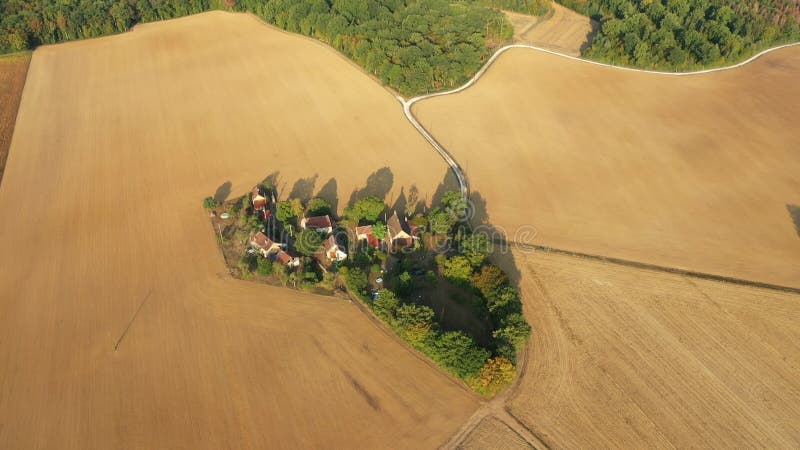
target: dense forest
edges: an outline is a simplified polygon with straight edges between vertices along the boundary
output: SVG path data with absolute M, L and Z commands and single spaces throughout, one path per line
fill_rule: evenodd
M 501 9 L 536 15 L 543 15 L 547 13 L 550 8 L 551 0 L 482 0 L 482 3 L 487 6 L 492 8 Z
M 333 46 L 391 87 L 404 94 L 416 94 L 460 85 L 476 72 L 489 55 L 492 48 L 510 39 L 513 31 L 502 13 L 487 7 L 483 1 L 470 0 L 202 0 L 0 0 L 0 52 L 12 52 L 62 41 L 100 36 L 128 30 L 133 24 L 172 18 L 214 9 L 227 9 L 252 12 L 277 27 L 317 38 Z M 528 2 L 521 0 L 505 0 L 515 6 L 525 6 Z
M 618 65 L 675 70 L 685 70 L 724 65 L 739 61 L 765 48 L 781 43 L 800 40 L 800 4 L 793 0 L 762 0 L 757 2 L 749 0 L 558 0 L 564 5 L 601 21 L 601 28 L 583 55 L 587 58 Z
M 505 17 L 496 7 L 541 15 L 549 9 L 549 0 L 49 0 L 0 0 L 0 53 L 9 53 L 63 41 L 101 36 L 125 31 L 137 23 L 168 19 L 215 9 L 250 11 L 277 27 L 317 38 L 333 46 L 391 87 L 405 95 L 436 91 L 460 85 L 478 70 L 493 49 L 511 39 L 513 30 Z M 686 70 L 726 64 L 743 59 L 759 50 L 779 43 L 800 40 L 800 4 L 793 0 L 764 0 L 757 2 L 746 0 L 558 0 L 564 5 L 599 20 L 602 26 L 583 55 L 588 58 L 619 65 L 676 70 Z

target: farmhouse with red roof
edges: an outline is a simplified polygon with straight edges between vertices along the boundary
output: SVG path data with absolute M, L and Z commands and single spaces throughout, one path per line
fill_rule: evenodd
M 266 194 L 260 186 L 255 186 L 252 190 L 251 195 L 251 199 L 253 207 L 255 211 L 265 211 L 268 203 L 268 198 L 267 200 Z
M 367 225 L 365 226 L 360 226 L 356 227 L 356 236 L 359 241 L 366 241 L 371 247 L 376 248 L 380 248 L 380 242 L 374 235 L 372 229 L 372 225 Z
M 325 215 L 323 216 L 319 216 L 304 218 L 300 221 L 300 226 L 305 229 L 313 229 L 319 232 L 327 234 L 333 232 L 333 221 L 329 215 Z
M 262 254 L 262 256 L 266 257 L 275 252 L 281 251 L 282 245 L 273 241 L 267 236 L 262 232 L 258 232 L 252 237 L 250 244 L 255 250 Z

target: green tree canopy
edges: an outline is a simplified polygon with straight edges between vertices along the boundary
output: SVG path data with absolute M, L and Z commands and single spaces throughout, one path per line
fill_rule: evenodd
M 434 234 L 441 235 L 449 234 L 453 226 L 456 222 L 453 216 L 438 208 L 434 208 L 428 216 L 430 229 Z
M 372 303 L 372 308 L 376 315 L 390 325 L 394 326 L 396 322 L 396 314 L 397 310 L 400 305 L 400 301 L 393 292 L 385 289 L 379 291 L 378 296 Z
M 508 314 L 521 312 L 522 305 L 520 299 L 519 292 L 514 288 L 510 286 L 501 286 L 490 294 L 487 298 L 487 306 L 491 315 L 496 318 L 501 318 L 507 316 Z
M 301 215 L 304 210 L 301 200 L 296 198 L 294 198 L 287 200 L 278 202 L 276 209 L 276 216 L 278 220 L 285 224 L 287 224 L 293 219 Z
M 522 315 L 518 313 L 512 313 L 501 320 L 501 326 L 493 332 L 493 337 L 497 339 L 504 340 L 513 345 L 515 349 L 520 349 L 531 334 L 531 328 Z
M 433 324 L 434 315 L 434 311 L 428 306 L 407 303 L 398 306 L 395 313 L 397 326 L 403 329 L 409 329 L 415 327 L 420 327 L 424 326 L 429 327 Z
M 462 196 L 460 192 L 454 191 L 449 191 L 444 193 L 440 202 L 443 210 L 450 216 L 453 223 L 467 220 L 466 216 L 468 208 L 468 201 Z
M 426 344 L 430 349 L 430 356 L 445 368 L 461 378 L 466 378 L 477 375 L 489 358 L 491 353 L 487 350 L 479 347 L 472 338 L 459 331 L 449 331 L 439 334 L 431 334 Z
M 376 222 L 385 208 L 385 205 L 382 199 L 374 196 L 370 196 L 356 201 L 353 206 L 345 209 L 344 213 L 347 218 L 356 222 L 362 221 L 362 219 L 368 222 Z
M 309 200 L 307 207 L 307 216 L 322 216 L 331 214 L 331 206 L 329 202 L 322 198 L 316 197 Z
M 470 233 L 462 238 L 462 239 L 459 243 L 459 253 L 468 258 L 473 266 L 480 266 L 489 254 L 491 251 L 491 243 L 487 235 L 483 233 Z
M 372 227 L 372 233 L 375 238 L 379 240 L 385 239 L 387 233 L 387 229 L 386 225 L 382 222 L 378 221 Z
M 572 0 L 560 0 L 567 6 L 600 19 L 601 28 L 583 54 L 589 58 L 614 64 L 673 70 L 689 70 L 718 65 L 729 64 L 742 59 L 768 46 L 800 39 L 800 26 L 796 15 L 788 14 L 785 8 L 795 0 L 765 0 L 767 4 L 742 0 Z
M 365 294 L 368 283 L 367 274 L 363 272 L 363 270 L 357 267 L 352 268 L 343 268 L 342 271 L 345 277 L 345 280 L 349 289 L 354 292 L 361 295 Z
M 219 202 L 216 201 L 213 197 L 209 196 L 204 199 L 203 203 L 203 207 L 207 209 L 213 209 L 219 206 Z
M 448 278 L 455 281 L 465 282 L 469 281 L 472 274 L 472 266 L 468 258 L 459 255 L 446 259 L 445 262 L 444 275 Z

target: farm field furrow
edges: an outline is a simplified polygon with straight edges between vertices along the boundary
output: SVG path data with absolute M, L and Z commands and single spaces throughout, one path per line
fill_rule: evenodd
M 800 204 L 800 135 L 796 120 L 800 113 L 800 46 L 774 51 L 741 68 L 715 73 L 679 77 L 638 73 L 602 67 L 528 49 L 512 49 L 498 58 L 476 85 L 460 93 L 432 98 L 416 103 L 413 110 L 421 122 L 464 168 L 472 191 L 489 206 L 481 215 L 512 237 L 521 226 L 532 225 L 539 231 L 533 243 L 557 248 L 800 288 L 800 234 L 790 212 Z
M 269 175 L 275 175 L 282 196 L 316 194 L 339 199 L 339 211 L 354 192 L 397 198 L 415 193 L 429 202 L 448 168 L 404 118 L 401 108 L 390 94 L 332 50 L 316 42 L 268 28 L 250 15 L 213 12 L 141 26 L 124 35 L 38 48 L 34 51 L 0 195 L 0 208 L 7 213 L 0 226 L 0 448 L 433 448 L 445 443 L 478 406 L 475 395 L 404 348 L 348 302 L 234 280 L 227 273 L 201 200 L 209 194 L 240 195 Z
M 527 369 L 508 404 L 510 411 L 551 448 L 736 447 L 743 445 L 772 448 L 794 448 L 800 444 L 800 379 L 797 375 L 800 356 L 800 295 L 691 278 L 543 252 L 527 253 L 514 250 L 513 258 L 519 270 L 526 317 L 535 331 L 527 352 Z

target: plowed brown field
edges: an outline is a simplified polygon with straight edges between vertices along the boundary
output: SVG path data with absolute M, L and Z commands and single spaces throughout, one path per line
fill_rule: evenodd
M 393 340 L 348 302 L 232 280 L 227 273 L 200 201 L 228 180 L 235 196 L 276 171 L 285 190 L 334 193 L 345 203 L 353 191 L 363 187 L 371 173 L 388 166 L 371 180 L 370 192 L 408 193 L 415 183 L 421 196 L 432 194 L 447 168 L 407 121 L 394 97 L 326 46 L 266 27 L 250 16 L 216 12 L 141 26 L 123 35 L 41 48 L 34 53 L 0 196 L 0 417 L 0 448 L 431 448 L 443 444 L 478 405 L 473 395 Z M 130 323 L 117 352 L 113 347 Z
M 526 315 L 535 332 L 527 350 L 527 370 L 508 405 L 512 413 L 550 447 L 557 448 L 735 448 L 739 447 L 796 448 L 800 443 L 800 300 L 798 295 L 691 278 L 541 252 L 531 253 L 513 252 L 520 275 Z
M 637 73 L 594 65 L 528 49 L 513 49 L 501 56 L 476 85 L 458 94 L 427 99 L 413 106 L 418 118 L 466 170 L 472 191 L 481 195 L 488 206 L 488 221 L 505 229 L 511 238 L 521 225 L 533 225 L 539 230 L 535 242 L 553 247 L 778 284 L 800 287 L 800 240 L 786 205 L 800 204 L 800 135 L 797 122 L 800 112 L 800 46 L 773 52 L 741 68 L 722 72 L 681 77 Z

